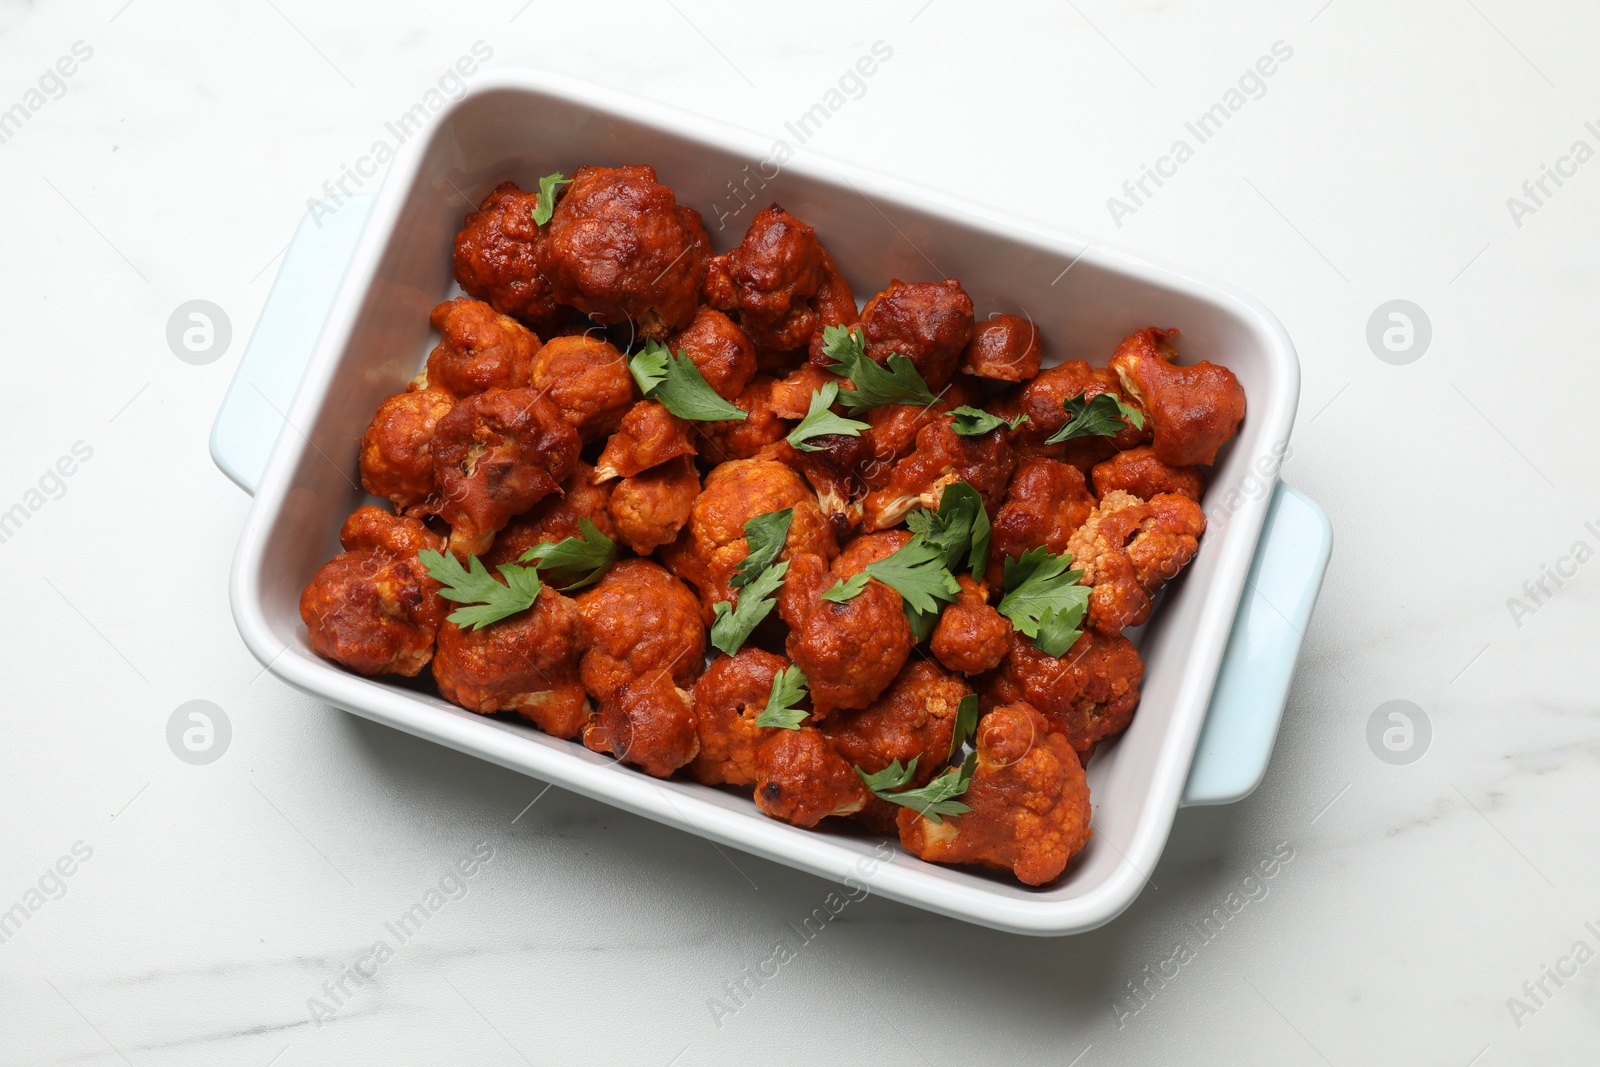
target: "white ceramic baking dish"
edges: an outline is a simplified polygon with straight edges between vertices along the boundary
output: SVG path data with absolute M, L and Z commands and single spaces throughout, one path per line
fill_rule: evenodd
M 278 678 L 328 703 L 697 834 L 836 881 L 860 872 L 879 839 L 798 829 L 766 818 L 743 796 L 682 781 L 661 782 L 522 725 L 467 713 L 415 686 L 351 675 L 310 652 L 297 608 L 299 592 L 320 564 L 336 552 L 340 521 L 366 499 L 357 486 L 357 439 L 383 396 L 404 388 L 433 344 L 428 309 L 453 293 L 449 249 L 464 212 L 507 177 L 531 188 L 539 175 L 584 164 L 650 163 L 683 202 L 702 210 L 719 251 L 737 242 L 754 211 L 775 200 L 813 225 L 862 298 L 899 279 L 959 278 L 982 313 L 1023 308 L 1041 326 L 1049 362 L 1078 357 L 1103 364 L 1120 338 L 1143 325 L 1179 326 L 1183 358 L 1227 364 L 1248 391 L 1248 416 L 1219 463 L 1205 505 L 1211 522 L 1196 560 L 1167 593 L 1140 641 L 1147 666 L 1141 707 L 1129 731 L 1090 763 L 1095 837 L 1056 885 L 1037 890 L 980 870 L 928 865 L 900 851 L 869 878 L 873 892 L 961 919 L 1020 933 L 1063 935 L 1109 921 L 1135 898 L 1158 860 L 1179 803 L 1221 803 L 1245 795 L 1261 777 L 1328 552 L 1330 531 L 1316 506 L 1276 481 L 1297 403 L 1299 372 L 1291 342 L 1275 318 L 1248 296 L 1190 273 L 876 173 L 623 94 L 530 71 L 488 75 L 398 156 L 375 203 L 359 197 L 308 218 L 288 253 L 213 432 L 212 449 L 220 466 L 256 497 L 239 541 L 231 581 L 234 616 L 247 646 Z M 731 212 L 730 181 L 755 200 L 718 230 L 719 211 Z

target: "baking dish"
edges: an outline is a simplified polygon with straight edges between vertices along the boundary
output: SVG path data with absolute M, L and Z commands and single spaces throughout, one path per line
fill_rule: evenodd
M 1263 307 L 1227 286 L 1065 233 L 624 94 L 534 71 L 487 76 L 398 155 L 379 195 L 322 205 L 307 217 L 284 260 L 213 430 L 211 450 L 221 468 L 256 497 L 238 544 L 229 587 L 234 616 L 247 647 L 278 678 L 328 703 L 702 836 L 837 881 L 871 868 L 871 891 L 963 920 L 1025 934 L 1072 934 L 1107 922 L 1134 900 L 1156 864 L 1180 803 L 1222 803 L 1248 794 L 1263 773 L 1301 641 L 1328 557 L 1332 533 L 1317 506 L 1277 481 L 1298 398 L 1299 368 L 1286 331 Z M 683 202 L 701 209 L 718 251 L 737 243 L 754 210 L 774 200 L 813 224 L 860 295 L 873 293 L 890 279 L 960 278 L 980 313 L 1023 308 L 1040 324 L 1050 362 L 1075 357 L 1103 364 L 1120 338 L 1145 324 L 1178 326 L 1183 360 L 1207 359 L 1230 366 L 1247 390 L 1249 410 L 1240 434 L 1219 459 L 1205 502 L 1210 525 L 1194 563 L 1168 590 L 1139 642 L 1147 664 L 1141 707 L 1129 731 L 1090 762 L 1095 837 L 1054 886 L 1037 890 L 976 869 L 932 866 L 898 850 L 890 863 L 872 862 L 879 838 L 799 829 L 761 816 L 746 797 L 684 781 L 658 781 L 520 724 L 474 715 L 409 684 L 358 677 L 312 654 L 297 611 L 299 592 L 320 564 L 336 552 L 342 518 L 366 499 L 356 482 L 358 437 L 383 397 L 405 387 L 433 343 L 427 312 L 453 293 L 448 248 L 466 210 L 506 177 L 529 188 L 540 175 L 579 164 L 651 163 Z

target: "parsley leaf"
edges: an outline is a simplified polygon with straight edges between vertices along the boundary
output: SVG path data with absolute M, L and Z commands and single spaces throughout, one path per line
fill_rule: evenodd
M 963 436 L 981 436 L 1001 426 L 1014 430 L 1029 418 L 1027 414 L 1019 414 L 1009 420 L 980 409 L 965 405 L 952 408 L 948 413 L 952 418 L 952 428 L 956 434 Z
M 653 339 L 646 342 L 642 350 L 629 360 L 629 369 L 646 398 L 660 402 L 674 415 L 690 421 L 722 421 L 747 419 L 748 412 L 728 402 L 715 392 L 692 361 L 681 348 L 675 357 L 666 346 Z
M 922 612 L 912 607 L 910 603 L 903 600 L 902 606 L 915 643 L 919 643 L 925 640 L 932 634 L 938 623 L 941 615 L 940 611 Z
M 839 603 L 844 603 L 856 596 L 863 590 L 872 576 L 864 569 L 849 578 L 841 580 L 828 590 L 821 594 L 821 599 Z
M 952 602 L 960 592 L 960 585 L 944 564 L 944 553 L 917 536 L 891 555 L 868 565 L 851 578 L 841 581 L 821 595 L 823 599 L 842 603 L 859 594 L 865 587 L 869 578 L 874 578 L 895 589 L 909 606 L 921 613 L 938 613 L 944 603 Z
M 531 215 L 536 225 L 542 226 L 549 222 L 554 210 L 554 193 L 557 186 L 570 184 L 572 180 L 565 177 L 563 173 L 559 171 L 543 177 L 539 181 L 539 190 Z
M 734 655 L 748 638 L 755 628 L 771 611 L 775 603 L 774 595 L 782 583 L 790 564 L 785 561 L 763 571 L 741 591 L 736 605 L 725 601 L 716 602 L 714 609 L 714 620 L 710 634 L 711 643 L 726 654 Z
M 763 514 L 744 522 L 743 528 L 748 547 L 748 556 L 733 571 L 729 584 L 740 589 L 757 577 L 761 572 L 776 562 L 784 547 L 793 515 L 793 507 Z
M 615 563 L 618 553 L 616 543 L 598 530 L 588 518 L 579 519 L 581 536 L 565 538 L 559 542 L 547 542 L 534 545 L 519 557 L 521 562 L 534 564 L 536 568 L 547 573 L 556 587 L 566 591 L 579 589 L 595 582 Z
M 932 546 L 942 551 L 946 567 L 953 572 L 965 567 L 975 575 L 981 575 L 987 566 L 991 527 L 981 496 L 975 488 L 964 482 L 956 482 L 944 487 L 937 513 L 924 509 L 913 512 L 907 517 L 907 526 Z
M 951 768 L 920 788 L 900 791 L 881 790 L 868 784 L 874 795 L 885 801 L 917 810 L 919 814 L 937 823 L 943 823 L 940 816 L 965 814 L 973 809 L 956 799 L 967 791 L 976 766 L 976 753 L 971 753 L 958 768 Z M 912 779 L 908 769 L 901 772 L 904 782 Z M 865 784 L 868 777 L 857 769 Z
M 1006 559 L 1004 566 L 1004 594 L 996 609 L 1011 621 L 1017 630 L 1033 640 L 1036 646 L 1047 654 L 1060 658 L 1081 635 L 1078 625 L 1087 607 L 1090 588 L 1077 583 L 1083 571 L 1070 568 L 1071 554 L 1056 555 L 1043 545 L 1024 553 L 1020 559 Z
M 805 710 L 794 706 L 808 696 L 808 680 L 799 666 L 790 664 L 775 675 L 767 704 L 755 721 L 756 726 L 797 730 L 809 713 Z
M 861 770 L 859 766 L 854 767 L 856 772 L 868 789 L 876 793 L 880 791 L 893 791 L 902 789 L 913 780 L 920 756 L 914 756 L 909 763 L 903 767 L 898 759 L 893 760 L 889 765 L 880 771 L 869 774 Z
M 893 404 L 931 405 L 938 400 L 907 356 L 896 353 L 889 355 L 885 364 L 878 364 L 867 356 L 864 349 L 864 332 L 858 327 L 835 326 L 823 328 L 824 351 L 833 361 L 826 369 L 848 378 L 856 387 L 854 391 L 843 391 L 839 399 L 851 413 L 875 407 Z
M 953 756 L 967 740 L 975 735 L 980 715 L 980 698 L 975 694 L 969 694 L 960 700 L 954 722 L 949 755 Z
M 1064 401 L 1063 406 L 1070 417 L 1064 426 L 1046 440 L 1047 445 L 1089 436 L 1114 436 L 1123 429 L 1124 420 L 1138 430 L 1144 427 L 1144 415 L 1125 403 L 1114 393 L 1100 393 L 1085 402 L 1083 390 L 1077 395 Z
M 426 548 L 418 553 L 418 558 L 432 578 L 441 583 L 440 597 L 466 605 L 448 615 L 448 620 L 465 628 L 478 629 L 531 607 L 539 595 L 542 583 L 535 568 L 509 564 L 496 567 L 506 582 L 496 580 L 477 556 L 468 556 L 469 569 L 464 567 L 452 556 Z
M 788 444 L 803 451 L 818 451 L 824 446 L 810 443 L 811 438 L 828 435 L 859 436 L 861 430 L 869 428 L 867 423 L 839 416 L 830 410 L 832 406 L 839 398 L 841 392 L 837 383 L 829 380 L 820 390 L 813 393 L 806 416 L 787 437 Z

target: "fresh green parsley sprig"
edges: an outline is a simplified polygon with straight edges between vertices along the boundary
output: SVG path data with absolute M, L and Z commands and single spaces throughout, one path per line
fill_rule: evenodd
M 958 750 L 975 734 L 980 717 L 980 698 L 975 694 L 968 694 L 959 701 L 953 727 L 949 756 L 953 757 Z
M 739 592 L 736 604 L 725 601 L 718 601 L 714 607 L 714 620 L 710 634 L 711 644 L 728 655 L 736 654 L 756 627 L 773 610 L 776 595 L 790 566 L 787 560 L 763 570 Z
M 589 518 L 585 517 L 579 520 L 581 536 L 537 544 L 525 551 L 519 558 L 522 563 L 532 563 L 551 580 L 552 585 L 564 591 L 572 591 L 595 583 L 616 561 L 619 554 L 616 543 L 596 528 Z
M 1124 428 L 1124 422 L 1140 430 L 1144 425 L 1144 414 L 1123 402 L 1116 393 L 1103 392 L 1085 401 L 1084 390 L 1063 402 L 1063 407 L 1070 417 L 1063 427 L 1048 438 L 1045 443 L 1052 444 L 1089 436 L 1114 436 Z
M 1008 420 L 992 413 L 967 405 L 962 405 L 951 409 L 948 413 L 952 420 L 952 428 L 955 433 L 962 436 L 980 436 L 1003 426 L 1012 431 L 1030 418 L 1026 413 L 1019 414 Z
M 809 695 L 807 678 L 797 664 L 782 669 L 775 675 L 767 704 L 755 721 L 756 726 L 763 727 L 798 730 L 809 713 L 797 705 Z
M 664 344 L 652 338 L 629 360 L 629 369 L 646 398 L 660 402 L 674 415 L 690 421 L 736 421 L 748 418 L 748 412 L 723 399 L 707 382 L 697 367 L 681 348 L 675 356 Z
M 748 548 L 748 555 L 733 571 L 728 584 L 736 588 L 744 587 L 758 577 L 760 573 L 775 563 L 785 546 L 793 515 L 793 507 L 757 516 L 745 522 L 743 528 Z
M 559 171 L 539 179 L 539 191 L 531 214 L 536 225 L 542 226 L 549 222 L 554 210 L 555 189 L 562 185 L 571 184 L 572 179 L 567 178 Z
M 953 572 L 965 569 L 976 575 L 982 575 L 987 565 L 992 527 L 981 496 L 975 488 L 966 482 L 954 482 L 943 489 L 937 512 L 921 509 L 907 515 L 907 527 L 931 546 L 942 552 L 946 568 Z
M 846 602 L 859 594 L 870 579 L 876 579 L 896 590 L 907 604 L 918 612 L 937 613 L 945 603 L 954 602 L 960 591 L 960 585 L 945 565 L 943 551 L 929 544 L 919 536 L 915 536 L 890 556 L 869 564 L 856 574 L 839 582 L 822 594 L 822 599 L 840 603 Z
M 823 329 L 824 351 L 832 361 L 826 368 L 852 381 L 856 389 L 841 392 L 839 400 L 852 413 L 875 407 L 896 404 L 932 405 L 938 400 L 907 356 L 896 353 L 889 356 L 883 365 L 866 356 L 864 345 L 864 331 L 859 327 L 847 327 L 835 325 Z
M 919 756 L 903 767 L 896 760 L 882 771 L 870 775 L 855 767 L 856 772 L 868 789 L 879 798 L 894 804 L 910 808 L 936 823 L 942 823 L 942 816 L 963 814 L 971 811 L 971 807 L 956 799 L 966 793 L 976 767 L 976 752 L 968 756 L 959 767 L 949 769 L 920 788 L 903 789 L 913 779 Z
M 468 568 L 451 556 L 427 548 L 418 553 L 418 559 L 432 579 L 440 583 L 439 596 L 464 605 L 450 614 L 447 620 L 464 628 L 478 629 L 527 609 L 538 599 L 542 582 L 535 567 L 509 564 L 496 567 L 506 581 L 497 581 L 478 557 L 468 555 Z
M 1003 596 L 996 609 L 1012 622 L 1017 631 L 1032 639 L 1036 647 L 1048 655 L 1060 658 L 1082 635 L 1079 625 L 1087 608 L 1090 588 L 1079 584 L 1083 571 L 1070 568 L 1071 554 L 1053 554 L 1043 545 L 1026 551 L 1019 559 L 1007 558 L 1004 565 Z
M 837 382 L 829 381 L 812 394 L 807 413 L 803 419 L 786 438 L 791 447 L 804 451 L 818 451 L 825 446 L 812 443 L 813 438 L 829 435 L 859 437 L 861 430 L 868 429 L 870 424 L 838 415 L 831 410 L 833 404 L 839 399 L 841 391 Z

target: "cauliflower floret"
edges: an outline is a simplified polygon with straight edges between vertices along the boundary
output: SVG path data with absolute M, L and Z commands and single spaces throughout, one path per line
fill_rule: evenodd
M 635 678 L 619 688 L 610 699 L 602 702 L 595 717 L 584 729 L 583 742 L 590 750 L 613 753 L 620 761 L 637 766 L 653 777 L 664 778 L 693 759 L 700 749 L 693 703 L 690 693 L 676 685 L 669 670 L 655 670 Z
M 1178 366 L 1169 361 L 1175 351 L 1167 341 L 1177 330 L 1146 329 L 1129 336 L 1120 344 L 1109 365 L 1130 398 L 1147 410 L 1154 454 L 1172 468 L 1212 463 L 1220 447 L 1234 436 L 1245 413 L 1245 394 L 1235 375 L 1229 369 L 1204 361 L 1190 366 Z
M 1162 493 L 1147 502 L 1118 489 L 1107 494 L 1086 522 L 1073 535 L 1068 544 L 1075 566 L 1083 570 L 1082 584 L 1092 586 L 1088 612 L 1088 624 L 1106 635 L 1118 635 L 1125 627 L 1139 625 L 1148 618 L 1154 593 L 1167 581 L 1176 576 L 1195 554 L 1206 524 L 1204 512 L 1192 498 Z
M 1048 732 L 1044 716 L 1025 702 L 996 708 L 985 716 L 977 729 L 977 763 L 966 793 L 958 799 L 973 810 L 936 822 L 911 808 L 902 808 L 897 818 L 902 846 L 925 860 L 944 863 L 970 863 L 1011 871 L 1025 884 L 1044 885 L 1056 879 L 1089 839 L 1091 811 L 1084 771 L 1074 751 L 1062 736 Z

